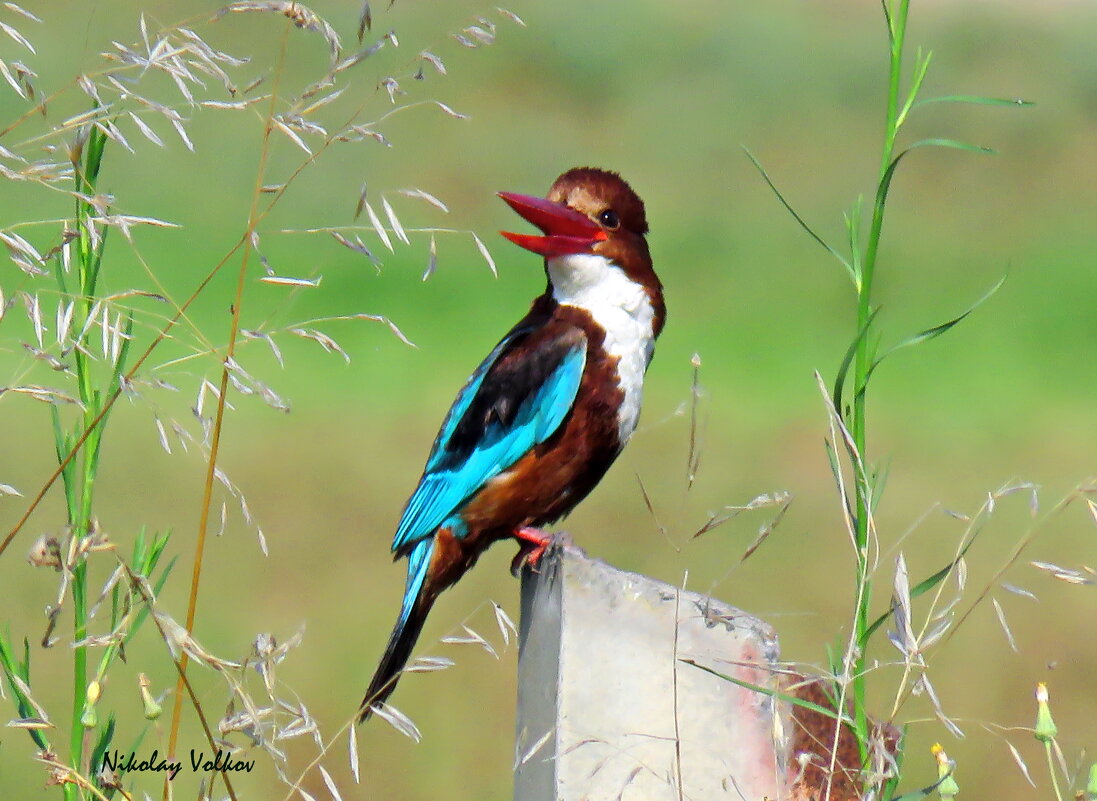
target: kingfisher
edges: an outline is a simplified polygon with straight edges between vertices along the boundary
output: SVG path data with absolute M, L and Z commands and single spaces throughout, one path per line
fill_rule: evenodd
M 422 475 L 401 516 L 392 545 L 394 559 L 408 558 L 407 580 L 398 619 L 359 711 L 358 722 L 365 721 L 391 695 L 438 595 L 467 572 L 491 543 L 512 538 L 520 544 L 511 572 L 528 563 L 534 566 L 551 540 L 540 528 L 565 516 L 592 491 L 630 439 L 639 418 L 644 377 L 666 317 L 662 286 L 654 270 L 645 237 L 648 229 L 643 201 L 616 172 L 581 166 L 558 176 L 545 198 L 502 192 L 498 196 L 544 235 L 501 232 L 509 241 L 543 257 L 548 287 L 476 369 L 456 397 L 433 444 Z

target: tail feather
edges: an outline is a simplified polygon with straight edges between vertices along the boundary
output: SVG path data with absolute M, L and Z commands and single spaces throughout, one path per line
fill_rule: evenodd
M 360 707 L 357 723 L 362 723 L 369 719 L 375 707 L 385 702 L 392 693 L 419 637 L 433 603 L 433 594 L 429 590 L 427 578 L 435 541 L 431 538 L 417 543 L 409 555 L 408 578 L 400 614 L 391 634 L 385 650 Z

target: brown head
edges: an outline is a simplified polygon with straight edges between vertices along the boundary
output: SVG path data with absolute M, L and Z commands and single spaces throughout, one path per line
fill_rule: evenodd
M 582 167 L 569 170 L 556 179 L 546 196 L 548 200 L 565 205 L 586 215 L 600 224 L 610 233 L 622 230 L 641 236 L 648 232 L 644 204 L 627 182 L 616 173 L 596 168 Z
M 544 256 L 551 281 L 553 274 L 550 263 L 565 259 L 582 269 L 582 264 L 594 264 L 580 259 L 567 259 L 572 256 L 587 255 L 599 256 L 621 270 L 629 279 L 645 288 L 657 313 L 657 334 L 662 325 L 664 310 L 661 284 L 653 269 L 645 237 L 648 227 L 643 202 L 624 179 L 614 172 L 590 167 L 570 169 L 555 180 L 545 198 L 505 193 L 498 193 L 514 210 L 541 230 L 545 235 L 539 236 L 501 232 L 508 239 L 526 249 Z

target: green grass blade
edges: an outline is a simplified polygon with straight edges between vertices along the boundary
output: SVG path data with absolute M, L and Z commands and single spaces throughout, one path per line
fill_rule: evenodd
M 94 189 L 101 168 L 107 137 L 104 131 L 94 125 L 90 130 L 85 152 L 85 159 L 84 178 L 86 185 L 89 189 Z
M 702 665 L 691 659 L 679 659 L 683 663 L 688 664 L 722 679 L 749 690 L 763 694 L 771 697 L 824 715 L 835 720 L 839 720 L 839 716 L 835 711 L 814 703 L 783 693 L 732 677 Z M 841 718 L 841 722 L 849 724 L 853 723 L 847 718 Z
M 144 563 L 146 549 L 145 545 L 146 529 L 143 525 L 139 530 L 135 538 L 132 558 L 131 562 L 135 570 L 139 569 L 138 566 Z
M 29 642 L 24 638 L 24 659 L 21 663 L 15 659 L 8 640 L 4 634 L 0 633 L 0 663 L 16 706 L 19 718 L 28 718 L 36 716 L 36 712 L 14 679 L 17 678 L 29 687 L 30 683 L 30 655 Z M 39 748 L 45 750 L 50 749 L 50 744 L 41 730 L 37 729 L 26 729 L 27 733 Z
M 795 210 L 778 189 L 764 168 L 748 148 L 744 147 L 744 151 L 778 199 L 805 232 L 829 253 L 837 259 L 846 270 L 855 286 L 859 286 L 859 279 L 850 262 L 817 234 Z
M 951 770 L 931 785 L 930 785 L 897 797 L 892 795 L 887 801 L 914 801 L 914 799 L 924 798 L 930 795 L 948 778 L 953 774 Z
M 170 530 L 156 537 L 150 549 L 146 565 L 146 569 L 143 571 L 145 575 L 150 575 L 154 570 L 172 534 Z
M 136 614 L 132 625 L 123 642 L 128 643 L 136 634 L 147 617 L 149 610 L 148 604 L 143 604 Z M 159 577 L 153 585 L 154 597 L 159 595 L 176 562 L 178 556 L 174 556 L 167 564 Z
M 3 633 L 0 633 L 0 664 L 6 671 L 23 678 L 17 662 L 15 661 L 6 637 Z
M 932 58 L 932 51 L 928 51 L 924 57 L 919 47 L 915 61 L 915 69 L 911 87 L 904 105 L 897 118 L 896 128 L 901 127 L 908 114 L 914 106 Z
M 824 644 L 827 661 L 831 676 L 839 676 L 842 672 L 842 660 L 839 656 L 838 651 L 830 641 Z
M 102 226 L 100 230 L 99 241 L 90 266 L 87 296 L 94 296 L 97 280 L 101 270 L 105 247 L 110 229 L 106 226 Z
M 914 148 L 910 148 L 899 153 L 889 164 L 887 168 L 883 173 L 877 186 L 875 203 L 878 211 L 873 213 L 882 215 L 882 211 L 886 206 L 887 197 L 894 174 L 903 158 Z
M 154 592 L 159 595 L 179 556 L 173 556 L 165 567 L 160 576 L 153 585 Z
M 63 428 L 60 415 L 60 411 L 56 404 L 50 404 L 51 421 L 53 428 L 57 462 L 61 465 L 71 448 L 71 440 Z M 72 459 L 62 471 L 62 480 L 66 501 L 66 509 L 75 509 L 76 488 L 74 481 L 74 474 L 76 461 Z
M 901 341 L 887 350 L 874 361 L 869 371 L 869 375 L 886 358 L 900 349 L 920 344 L 940 336 L 950 330 L 970 315 L 980 306 L 989 299 L 1002 287 L 1009 274 L 1002 276 L 988 291 L 964 311 L 955 317 L 945 322 L 920 331 Z
M 896 158 L 896 162 L 905 154 L 918 148 L 927 147 L 938 147 L 956 149 L 987 155 L 993 155 L 997 152 L 992 148 L 973 144 L 951 139 L 943 138 L 927 138 L 915 142 Z
M 112 712 L 108 718 L 107 723 L 100 729 L 99 735 L 91 752 L 89 761 L 90 773 L 93 778 L 98 776 L 99 771 L 98 769 L 102 764 L 103 756 L 109 748 L 115 732 L 115 718 Z M 98 787 L 98 781 L 96 783 Z
M 850 211 L 845 217 L 847 226 L 848 242 L 851 258 L 851 266 L 855 288 L 859 288 L 861 283 L 861 258 L 860 241 L 861 237 L 860 226 L 864 196 L 859 194 Z
M 945 138 L 928 138 L 917 141 L 899 153 L 890 163 L 882 175 L 877 188 L 876 204 L 878 208 L 883 208 L 886 204 L 887 197 L 894 174 L 902 160 L 909 154 L 917 149 L 927 147 L 939 147 L 964 150 L 981 154 L 992 155 L 996 152 L 991 148 Z
M 111 631 L 116 628 L 120 619 L 119 613 L 121 608 L 120 603 L 120 591 L 118 583 L 115 583 L 111 591 L 111 604 L 110 625 Z
M 111 394 L 120 387 L 121 376 L 124 371 L 129 350 L 132 339 L 133 315 L 131 311 L 128 315 L 123 338 L 119 351 L 118 359 L 113 366 L 111 379 L 109 385 L 108 394 Z M 100 424 L 101 428 L 105 423 L 105 418 Z
M 824 447 L 835 482 L 836 489 L 842 487 L 841 468 L 837 454 L 829 441 L 824 438 Z M 842 493 L 842 500 L 845 506 L 847 513 L 851 519 L 855 517 L 853 506 L 848 494 Z
M 879 310 L 879 307 L 871 312 L 865 323 L 849 346 L 839 366 L 832 391 L 832 400 L 836 411 L 844 418 L 842 410 L 842 397 L 847 375 L 862 341 L 866 336 Z
M 53 258 L 54 272 L 55 281 L 62 296 L 68 295 L 67 287 L 64 275 L 64 271 L 61 253 L 59 249 L 57 253 Z
M 890 460 L 887 460 L 883 466 L 875 471 L 873 476 L 871 485 L 874 491 L 872 498 L 871 510 L 874 514 L 878 504 L 883 494 L 890 476 Z
M 917 107 L 937 103 L 960 103 L 997 106 L 1026 107 L 1035 105 L 1035 102 L 1018 98 L 1014 99 L 967 95 L 949 95 L 945 96 L 939 96 L 917 101 L 913 107 Z

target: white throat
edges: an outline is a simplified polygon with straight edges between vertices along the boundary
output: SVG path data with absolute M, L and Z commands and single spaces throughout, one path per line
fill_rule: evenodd
M 585 309 L 605 332 L 604 348 L 609 355 L 617 358 L 617 383 L 625 396 L 618 413 L 618 437 L 622 448 L 636 428 L 641 406 L 644 375 L 654 351 L 654 310 L 647 292 L 643 286 L 629 278 L 621 269 L 602 256 L 591 254 L 575 254 L 547 260 L 548 274 L 553 287 L 553 297 L 559 304 Z

